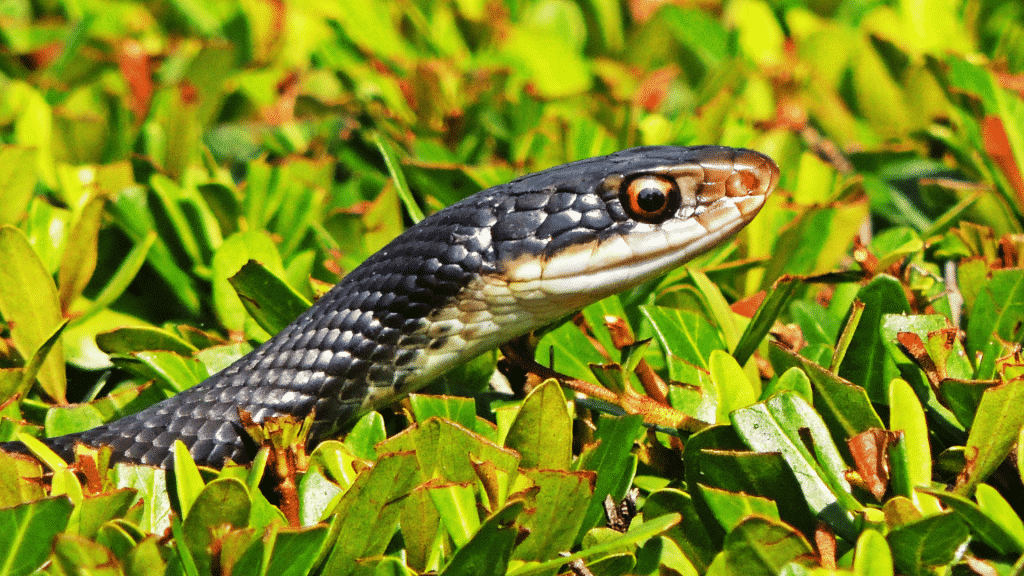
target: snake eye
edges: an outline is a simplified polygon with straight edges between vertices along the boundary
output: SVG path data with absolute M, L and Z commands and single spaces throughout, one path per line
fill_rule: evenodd
M 680 193 L 674 179 L 653 175 L 641 175 L 623 182 L 618 198 L 629 216 L 637 220 L 648 223 L 657 224 L 663 222 L 672 216 L 678 209 L 680 205 Z

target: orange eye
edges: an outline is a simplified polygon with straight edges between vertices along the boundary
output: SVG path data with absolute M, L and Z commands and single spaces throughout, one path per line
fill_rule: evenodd
M 625 181 L 622 185 L 619 195 L 620 202 L 629 216 L 637 220 L 648 223 L 657 224 L 663 222 L 672 216 L 678 209 L 680 205 L 680 193 L 674 179 L 653 175 L 641 175 Z

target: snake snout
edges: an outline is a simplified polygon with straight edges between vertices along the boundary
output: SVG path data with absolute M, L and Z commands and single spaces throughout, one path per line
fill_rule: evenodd
M 732 162 L 733 166 L 733 172 L 726 180 L 726 195 L 734 197 L 760 196 L 765 198 L 773 191 L 779 180 L 780 172 L 778 167 L 770 158 L 752 150 L 737 150 Z

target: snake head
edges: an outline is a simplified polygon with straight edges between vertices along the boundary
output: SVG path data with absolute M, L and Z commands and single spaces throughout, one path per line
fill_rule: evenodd
M 515 204 L 506 214 L 499 214 L 490 234 L 497 256 L 497 271 L 486 278 L 495 294 L 505 288 L 518 299 L 521 306 L 536 315 L 554 318 L 631 287 L 674 268 L 727 239 L 755 217 L 779 181 L 779 170 L 771 159 L 755 151 L 713 146 L 687 147 L 656 146 L 629 149 L 610 156 L 580 161 L 519 179 L 510 185 L 518 188 Z

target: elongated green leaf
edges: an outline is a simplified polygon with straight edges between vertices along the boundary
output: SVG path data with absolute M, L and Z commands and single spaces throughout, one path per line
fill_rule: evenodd
M 212 264 L 214 305 L 218 318 L 225 327 L 233 331 L 257 334 L 266 339 L 267 333 L 253 325 L 253 330 L 248 330 L 247 321 L 249 316 L 235 289 L 230 284 L 229 279 L 245 266 L 248 261 L 255 260 L 261 263 L 271 272 L 279 277 L 284 275 L 284 268 L 277 247 L 267 234 L 254 231 L 238 232 L 225 239 L 213 256 Z
M 911 311 L 902 287 L 896 279 L 890 276 L 880 275 L 858 293 L 857 299 L 863 302 L 865 306 L 863 314 L 850 341 L 850 346 L 838 371 L 838 375 L 863 387 L 873 402 L 883 403 L 887 400 L 886 386 L 897 374 L 896 366 L 883 345 L 880 328 L 884 315 L 906 313 Z
M 97 196 L 90 199 L 81 210 L 69 234 L 69 239 L 62 257 L 58 275 L 58 297 L 62 310 L 69 310 L 75 299 L 79 297 L 89 281 L 96 267 L 98 256 L 98 239 L 105 203 L 104 197 Z
M 868 429 L 884 427 L 864 389 L 849 382 L 829 372 L 814 362 L 785 350 L 777 349 L 788 356 L 804 369 L 814 386 L 814 405 L 835 436 L 845 438 L 851 438 Z
M 36 148 L 12 146 L 6 144 L 0 147 L 0 188 L 4 193 L 4 202 L 0 204 L 0 225 L 16 225 L 26 217 L 26 212 L 37 181 L 37 176 L 35 170 Z
M 673 513 L 681 514 L 681 521 L 666 532 L 665 537 L 672 540 L 700 572 L 706 572 L 721 545 L 708 531 L 705 524 L 701 520 L 690 494 L 677 489 L 664 489 L 650 494 L 644 503 L 643 510 L 646 519 L 655 519 Z M 716 523 L 715 528 L 721 530 Z
M 401 200 L 407 212 L 414 223 L 421 221 L 424 217 L 423 213 L 416 202 L 410 190 L 404 174 L 402 170 L 400 161 L 392 144 L 379 134 L 375 136 L 375 143 L 383 156 L 389 172 L 394 182 Z
M 0 313 L 11 327 L 11 336 L 15 346 L 24 359 L 30 358 L 57 329 L 62 321 L 56 286 L 25 236 L 19 229 L 3 225 L 0 229 Z M 37 376 L 44 391 L 52 398 L 61 402 L 66 402 L 65 392 L 66 384 L 63 352 L 59 346 L 50 352 L 43 363 Z
M 576 560 L 584 560 L 596 557 L 600 557 L 647 540 L 663 533 L 679 523 L 681 518 L 679 513 L 670 513 L 631 527 L 630 531 L 617 538 L 610 539 L 581 551 L 562 557 L 537 563 L 526 563 L 508 572 L 509 576 L 531 576 L 549 573 L 564 564 Z
M 746 374 L 736 360 L 726 352 L 722 350 L 713 350 L 710 356 L 709 361 L 711 377 L 716 389 L 716 394 L 719 399 L 716 415 L 716 423 L 728 423 L 729 415 L 732 411 L 749 405 L 757 401 L 760 391 L 748 378 Z
M 990 279 L 980 287 L 974 307 L 970 311 L 970 319 L 967 329 L 966 347 L 969 357 L 973 357 L 988 346 L 989 340 L 996 336 L 1007 342 L 1021 342 L 1024 337 L 1024 270 L 1016 269 L 993 270 Z
M 595 472 L 597 480 L 593 490 L 593 494 L 575 542 L 580 542 L 587 531 L 600 523 L 605 515 L 603 504 L 606 496 L 611 496 L 616 503 L 622 499 L 631 485 L 637 469 L 637 458 L 633 451 L 634 443 L 644 435 L 645 431 L 642 418 L 636 415 L 618 417 L 604 416 L 599 420 L 595 436 L 596 445 L 587 446 L 577 460 L 574 466 L 575 470 L 589 470 Z
M 675 357 L 705 369 L 709 369 L 708 359 L 713 349 L 725 349 L 725 345 L 717 331 L 702 318 L 693 313 L 655 306 L 644 306 L 640 309 L 651 322 L 659 341 L 668 355 L 667 359 L 673 379 L 679 379 L 676 374 L 683 373 L 682 369 L 673 367 Z
M 202 381 L 210 375 L 206 368 L 199 360 L 170 352 L 157 350 L 134 353 L 132 357 L 143 368 L 142 372 L 160 379 L 176 392 L 185 390 Z
M 421 483 L 436 477 L 452 482 L 460 483 L 475 482 L 478 477 L 474 462 L 489 462 L 510 476 L 514 476 L 518 467 L 518 455 L 513 451 L 497 445 L 483 437 L 447 421 L 434 418 L 393 436 L 377 446 L 377 452 L 382 455 L 415 452 L 419 476 Z
M 320 554 L 327 541 L 329 533 L 328 527 L 322 525 L 299 530 L 286 528 L 276 528 L 270 552 L 270 557 L 265 574 L 269 576 L 305 576 L 310 573 L 319 559 Z
M 744 365 L 766 336 L 776 320 L 789 303 L 800 284 L 795 278 L 785 278 L 775 284 L 757 310 L 740 337 L 732 353 L 738 364 Z
M 118 463 L 113 468 L 113 481 L 118 488 L 129 487 L 137 491 L 141 498 L 142 507 L 134 517 L 140 530 L 146 533 L 154 533 L 163 534 L 171 525 L 172 508 L 167 490 L 166 471 L 162 469 L 147 466 Z
M 174 474 L 176 493 L 181 510 L 181 516 L 187 521 L 190 510 L 201 492 L 205 489 L 206 485 L 201 476 L 197 466 L 183 442 L 176 440 L 174 444 Z
M 269 334 L 276 334 L 293 321 L 310 306 L 310 302 L 260 263 L 250 259 L 237 273 L 228 279 L 229 283 L 235 289 L 242 304 L 254 320 Z
M 1006 507 L 1016 521 L 1000 522 L 984 511 L 976 504 L 967 499 L 952 493 L 936 490 L 925 491 L 939 500 L 951 510 L 970 528 L 973 535 L 995 549 L 1000 555 L 1019 555 L 1024 552 L 1024 535 L 1022 531 L 1020 518 L 1012 514 L 1012 510 Z M 994 493 L 992 489 L 988 487 L 989 492 Z
M 158 237 L 155 231 L 149 231 L 132 249 L 122 262 L 118 269 L 108 282 L 81 315 L 73 319 L 72 323 L 76 325 L 84 322 L 94 315 L 105 309 L 122 295 L 139 272 L 146 260 L 149 251 Z
M 434 396 L 419 394 L 411 394 L 409 399 L 413 414 L 418 422 L 423 422 L 434 417 L 443 418 L 456 423 L 470 430 L 474 429 L 476 421 L 476 410 L 474 401 L 469 398 Z

